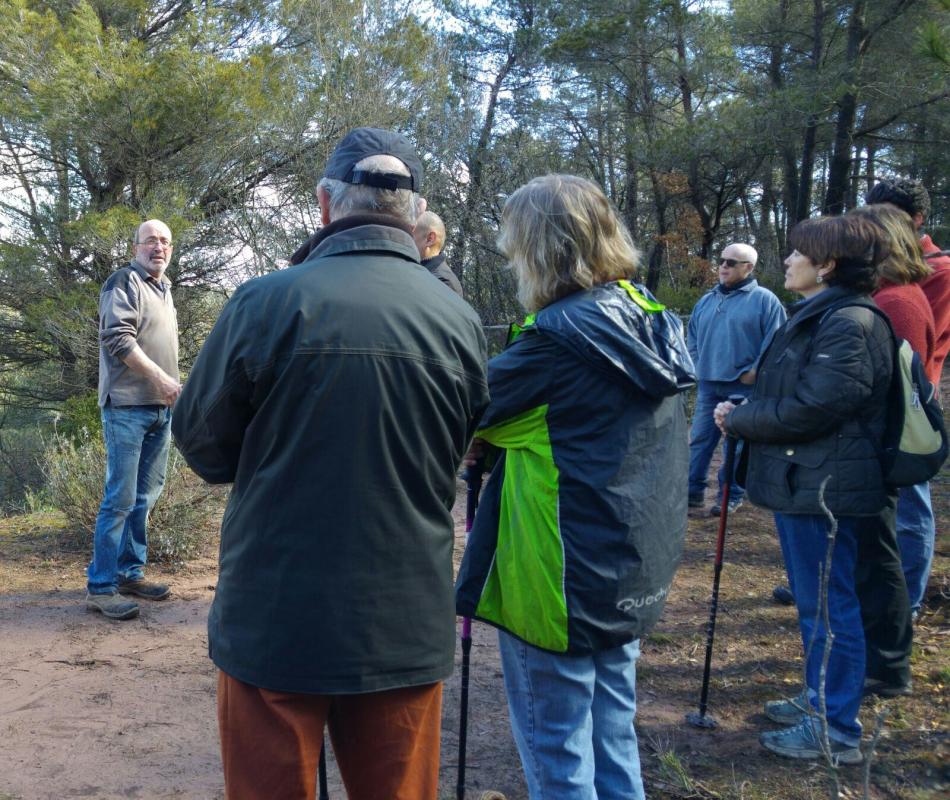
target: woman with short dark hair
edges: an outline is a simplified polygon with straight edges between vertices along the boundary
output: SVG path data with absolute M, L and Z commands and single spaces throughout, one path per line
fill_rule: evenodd
M 748 453 L 747 490 L 751 501 L 773 511 L 789 580 L 797 607 L 801 634 L 806 653 L 806 687 L 799 697 L 765 703 L 768 718 L 789 727 L 761 735 L 760 741 L 769 750 L 788 757 L 815 759 L 822 755 L 818 692 L 825 691 L 827 727 L 832 756 L 841 763 L 860 763 L 861 726 L 858 717 L 865 679 L 865 644 L 860 606 L 855 591 L 860 548 L 865 537 L 894 540 L 894 499 L 885 486 L 878 457 L 887 415 L 886 402 L 893 364 L 893 339 L 885 321 L 873 309 L 869 294 L 876 286 L 879 263 L 887 254 L 883 231 L 873 220 L 856 216 L 808 219 L 790 231 L 791 254 L 785 261 L 785 287 L 803 296 L 774 338 L 759 366 L 755 388 L 748 402 L 737 407 L 725 402 L 715 409 L 716 420 L 723 432 L 746 440 Z M 823 688 L 820 684 L 823 654 L 828 643 L 825 621 L 818 616 L 821 590 L 820 574 L 825 561 L 830 523 L 822 508 L 822 500 L 838 522 L 829 574 L 828 611 L 833 638 Z
M 658 619 L 680 555 L 686 528 L 687 433 L 682 391 L 695 382 L 679 321 L 632 281 L 639 256 L 619 216 L 597 185 L 574 176 L 550 175 L 532 181 L 512 194 L 503 211 L 499 244 L 515 272 L 520 299 L 530 313 L 523 326 L 517 326 L 506 350 L 489 362 L 490 404 L 477 437 L 502 450 L 482 499 L 459 574 L 456 608 L 461 615 L 481 619 L 499 628 L 499 643 L 512 726 L 531 798 L 634 800 L 644 797 L 635 730 L 635 667 L 640 639 Z

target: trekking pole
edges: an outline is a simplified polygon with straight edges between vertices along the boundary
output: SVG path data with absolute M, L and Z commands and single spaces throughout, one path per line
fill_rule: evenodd
M 691 712 L 686 715 L 686 722 L 697 727 L 711 729 L 717 727 L 718 721 L 706 715 L 711 666 L 711 662 L 718 605 L 719 590 L 723 561 L 724 545 L 731 485 L 734 479 L 736 453 L 738 441 L 734 436 L 727 436 L 725 447 L 724 482 L 721 501 L 710 615 L 707 628 L 707 638 L 703 678 L 698 712 Z M 730 401 L 737 405 L 743 401 L 743 397 L 729 397 Z
M 472 642 L 471 631 L 471 618 L 463 617 L 460 637 L 462 654 L 461 677 L 459 745 L 458 774 L 456 792 L 457 800 L 465 800 L 465 775 L 466 757 L 470 654 Z M 467 485 L 466 502 L 466 520 L 465 524 L 466 542 L 472 528 L 478 503 L 482 480 L 483 459 L 478 459 L 474 465 L 470 465 L 465 469 L 464 479 Z
M 326 752 L 326 737 L 324 736 L 320 754 L 318 770 L 319 796 L 319 800 L 329 800 L 327 773 Z

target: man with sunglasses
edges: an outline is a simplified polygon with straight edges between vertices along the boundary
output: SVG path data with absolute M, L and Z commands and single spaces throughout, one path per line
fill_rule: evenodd
M 139 615 L 138 604 L 124 595 L 163 601 L 170 593 L 167 585 L 148 582 L 142 577 L 147 555 L 147 515 L 163 490 L 171 431 L 171 409 L 180 394 L 177 319 L 166 272 L 173 250 L 170 228 L 158 219 L 141 224 L 136 233 L 131 264 L 114 272 L 101 287 L 99 306 L 99 397 L 107 462 L 104 495 L 96 522 L 92 560 L 88 568 L 86 607 L 111 619 L 125 620 Z
M 699 379 L 696 403 L 690 438 L 689 507 L 703 507 L 709 464 L 721 435 L 713 420 L 713 411 L 717 404 L 736 394 L 749 395 L 755 380 L 755 366 L 772 334 L 786 319 L 785 311 L 777 297 L 769 290 L 760 286 L 752 275 L 757 259 L 757 251 L 750 244 L 732 243 L 722 251 L 718 269 L 719 283 L 699 300 L 690 317 L 688 328 L 688 345 Z M 728 476 L 731 482 L 729 507 L 734 510 L 742 504 L 743 490 L 735 484 L 733 476 Z M 718 516 L 726 477 L 722 466 L 719 471 L 717 501 L 709 510 L 710 515 Z

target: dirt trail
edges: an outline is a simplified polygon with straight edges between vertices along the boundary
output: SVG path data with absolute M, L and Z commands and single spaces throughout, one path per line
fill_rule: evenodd
M 0 521 L 0 800 L 47 800 L 53 798 L 181 798 L 209 800 L 223 796 L 215 710 L 215 671 L 207 656 L 206 621 L 216 582 L 216 560 L 206 557 L 173 574 L 150 568 L 150 575 L 171 582 L 174 596 L 162 603 L 143 602 L 139 619 L 117 624 L 84 609 L 85 553 L 63 548 L 61 531 L 35 517 Z M 735 800 L 798 800 L 826 796 L 822 769 L 779 759 L 759 749 L 756 736 L 770 725 L 760 711 L 764 701 L 799 689 L 801 649 L 794 612 L 770 602 L 771 587 L 784 576 L 770 516 L 747 505 L 732 517 L 727 545 L 710 698 L 710 713 L 720 721 L 717 731 L 701 731 L 682 724 L 685 713 L 697 707 L 717 520 L 699 514 L 692 518 L 684 557 L 660 625 L 643 645 L 638 671 L 638 731 L 648 797 L 652 800 L 679 798 L 729 798 Z M 950 466 L 934 484 L 936 517 L 942 521 L 929 608 L 916 632 L 915 697 L 892 701 L 888 732 L 879 744 L 871 798 L 944 798 L 950 786 L 950 692 L 950 608 L 941 593 L 950 587 L 950 549 L 945 525 L 950 518 Z M 494 632 L 484 625 L 474 625 L 466 797 L 477 800 L 485 789 L 501 790 L 509 800 L 524 800 L 526 792 L 509 727 Z M 445 685 L 440 800 L 455 798 L 458 734 L 459 669 Z M 456 555 L 463 547 L 464 486 L 456 506 Z M 868 703 L 861 715 L 869 734 L 880 703 Z M 331 799 L 346 798 L 331 760 Z M 856 790 L 859 771 L 849 770 L 844 781 Z
M 205 624 L 212 594 L 204 576 L 176 585 L 175 600 L 145 605 L 138 620 L 114 624 L 84 610 L 82 589 L 0 598 L 0 740 L 0 789 L 27 798 L 220 797 L 221 782 L 214 709 L 215 674 L 206 656 Z
M 193 798 L 199 800 L 224 797 L 215 710 L 216 672 L 207 655 L 206 623 L 217 577 L 215 558 L 197 560 L 181 571 L 161 576 L 173 586 L 173 597 L 163 602 L 140 601 L 141 615 L 135 620 L 114 623 L 84 609 L 84 555 L 56 553 L 46 541 L 23 537 L 12 558 L 1 545 L 0 554 L 6 562 L 0 577 L 15 593 L 0 596 L 0 800 L 44 800 L 67 797 L 114 798 Z M 475 625 L 472 654 L 471 703 L 467 771 L 472 798 L 488 788 L 502 790 L 510 800 L 525 796 L 519 762 L 510 736 L 493 631 Z M 445 686 L 441 794 L 453 798 L 457 771 L 459 670 Z M 331 755 L 329 782 L 332 800 L 346 797 Z M 456 506 L 456 535 L 459 555 L 464 541 L 464 500 Z M 150 568 L 150 577 L 162 573 Z

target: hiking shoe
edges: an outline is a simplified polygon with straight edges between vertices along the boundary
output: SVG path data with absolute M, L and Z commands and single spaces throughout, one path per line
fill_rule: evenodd
M 785 698 L 766 702 L 764 706 L 764 712 L 767 717 L 774 722 L 785 725 L 797 725 L 805 719 L 810 705 L 804 693 L 792 698 Z
M 167 598 L 170 593 L 170 589 L 166 584 L 152 583 L 141 579 L 139 580 L 120 582 L 118 585 L 118 592 L 125 595 L 133 595 L 146 599 L 158 601 Z
M 700 494 L 698 495 L 688 495 L 688 508 L 701 508 L 704 503 L 704 495 Z
M 794 605 L 795 601 L 794 596 L 789 587 L 782 585 L 777 585 L 772 592 L 773 599 L 780 604 L 789 606 Z
M 866 696 L 873 694 L 883 698 L 893 698 L 911 695 L 913 690 L 911 681 L 905 684 L 899 684 L 885 681 L 873 678 L 866 678 L 864 682 L 863 691 L 863 695 Z
M 782 730 L 767 732 L 760 735 L 760 743 L 769 751 L 785 757 L 811 760 L 824 757 L 815 730 L 816 726 L 807 718 L 799 724 Z M 829 746 L 832 759 L 837 764 L 848 765 L 862 763 L 863 757 L 860 748 L 829 739 Z
M 125 620 L 135 618 L 139 613 L 139 605 L 133 601 L 122 598 L 115 591 L 107 594 L 95 594 L 87 593 L 85 601 L 87 609 L 101 612 L 107 618 L 118 620 Z
M 743 505 L 743 500 L 741 499 L 731 500 L 728 503 L 728 512 L 730 513 L 734 512 Z M 708 513 L 710 517 L 719 517 L 721 513 L 721 501 L 720 504 L 712 505 L 710 508 Z

